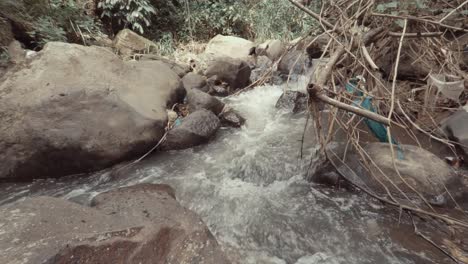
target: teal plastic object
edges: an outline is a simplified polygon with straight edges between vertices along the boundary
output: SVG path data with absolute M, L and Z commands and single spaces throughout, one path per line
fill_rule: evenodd
M 366 96 L 365 98 L 363 92 L 356 89 L 358 82 L 358 78 L 353 78 L 347 83 L 345 88 L 348 92 L 356 95 L 360 98 L 354 99 L 354 105 L 359 106 L 365 109 L 375 113 L 376 111 L 372 103 L 372 96 Z M 369 129 L 377 139 L 381 142 L 388 142 L 388 136 L 386 127 L 381 123 L 367 118 L 363 118 L 365 123 Z M 392 144 L 396 145 L 398 149 L 398 157 L 400 160 L 404 158 L 402 149 L 399 143 L 392 137 Z

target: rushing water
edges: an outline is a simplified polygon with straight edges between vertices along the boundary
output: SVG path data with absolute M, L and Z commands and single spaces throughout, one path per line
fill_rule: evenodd
M 35 195 L 48 195 L 59 196 L 85 204 L 96 194 L 110 189 L 144 182 L 169 184 L 175 188 L 178 199 L 182 204 L 198 213 L 207 224 L 225 250 L 235 263 L 290 263 L 303 264 L 328 263 L 433 263 L 427 253 L 414 253 L 389 236 L 397 226 L 397 216 L 387 211 L 382 205 L 358 192 L 352 192 L 312 184 L 304 180 L 304 176 L 314 151 L 313 146 L 308 145 L 304 158 L 300 159 L 301 139 L 306 118 L 275 109 L 274 105 L 286 86 L 262 86 L 225 101 L 247 118 L 247 124 L 240 129 L 221 129 L 209 144 L 188 150 L 159 153 L 119 173 L 101 172 L 89 177 L 56 181 L 52 180 L 39 181 L 28 185 L 3 186 L 0 203 L 8 203 L 21 197 Z M 305 87 L 303 83 L 299 82 L 287 88 Z

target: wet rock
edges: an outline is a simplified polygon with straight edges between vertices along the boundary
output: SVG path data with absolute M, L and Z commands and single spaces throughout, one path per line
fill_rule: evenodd
M 174 190 L 166 185 L 141 184 L 110 191 L 99 195 L 92 201 L 93 207 L 86 207 L 65 200 L 48 197 L 35 197 L 0 207 L 1 224 L 0 229 L 0 263 L 22 263 L 26 264 L 45 263 L 54 264 L 79 263 L 197 263 L 201 259 L 206 263 L 229 263 L 210 231 L 196 214 L 180 205 L 175 199 Z
M 213 137 L 220 126 L 220 121 L 217 116 L 208 110 L 202 109 L 188 115 L 182 122 L 182 124 L 174 128 L 168 132 L 166 139 L 162 144 L 161 148 L 164 150 L 181 149 L 189 148 L 207 142 L 212 137 Z
M 225 96 L 229 95 L 229 91 L 230 89 L 228 84 L 219 79 L 217 75 L 214 75 L 209 78 L 207 78 L 207 84 L 209 88 L 209 92 L 207 92 L 211 95 L 220 96 Z
M 248 64 L 244 61 L 239 59 L 235 59 L 227 57 L 220 57 L 211 62 L 205 72 L 205 76 L 209 77 L 216 76 L 221 81 L 228 83 L 231 89 L 236 90 L 248 86 L 251 73 L 251 70 Z
M 198 74 L 194 73 L 187 73 L 182 79 L 183 84 L 186 91 L 188 91 L 192 89 L 196 89 L 200 90 L 204 92 L 208 92 L 209 91 L 209 87 L 207 84 L 207 78 Z
M 211 111 L 216 115 L 218 115 L 222 111 L 224 107 L 224 103 L 215 97 L 208 94 L 197 89 L 193 89 L 187 92 L 187 102 L 189 107 L 189 111 L 194 112 L 201 109 L 206 109 Z
M 311 66 L 311 62 L 309 57 L 304 51 L 296 50 L 291 50 L 283 56 L 278 65 L 278 69 L 282 74 L 287 76 L 291 74 L 299 75 L 305 73 L 309 70 Z
M 459 143 L 459 148 L 468 158 L 468 112 L 465 110 L 460 110 L 455 113 L 441 123 L 441 129 L 449 139 L 458 143 Z
M 250 50 L 254 47 L 254 43 L 248 40 L 242 38 L 230 36 L 217 35 L 212 39 L 208 43 L 204 53 L 208 56 L 211 56 L 212 58 L 221 57 L 227 57 L 239 59 L 245 59 L 249 56 Z
M 215 85 L 210 90 L 210 94 L 213 95 L 222 97 L 226 96 L 230 95 L 229 94 L 228 90 L 224 87 L 223 86 Z
M 224 126 L 233 127 L 240 127 L 244 124 L 246 120 L 241 115 L 231 108 L 230 107 L 226 107 L 226 108 L 220 115 L 221 124 Z
M 255 51 L 257 56 L 267 56 L 270 60 L 274 61 L 280 58 L 285 49 L 284 44 L 279 40 L 268 40 L 263 43 L 257 46 Z
M 40 52 L 24 65 L 19 65 L 5 74 L 4 80 L 0 85 L 0 122 L 7 125 L 0 130 L 0 158 L 3 162 L 0 166 L 0 178 L 8 178 L 12 180 L 21 180 L 45 177 L 57 177 L 102 169 L 127 159 L 142 155 L 158 142 L 165 132 L 167 117 L 166 109 L 184 97 L 185 91 L 179 77 L 163 63 L 158 61 L 124 62 L 116 55 L 103 48 L 51 42 Z
M 307 96 L 305 93 L 298 91 L 285 91 L 278 100 L 276 104 L 276 108 L 283 109 L 285 109 L 293 112 L 294 113 L 303 112 L 307 110 L 307 103 L 308 105 L 307 99 L 308 101 Z
M 114 40 L 114 48 L 122 55 L 126 57 L 133 55 L 135 53 L 148 53 L 148 51 L 155 51 L 158 49 L 155 43 L 141 36 L 129 29 L 124 29 L 119 31 Z
M 273 64 L 273 63 L 268 57 L 264 56 L 258 56 L 256 60 L 255 68 L 252 71 L 250 77 L 250 82 L 253 83 L 261 78 L 270 71 Z
M 394 169 L 390 147 L 389 143 L 369 143 L 364 146 L 364 149 L 382 171 L 385 175 L 381 173 L 378 168 L 372 165 L 371 170 L 373 175 L 362 166 L 360 157 L 356 152 L 348 150 L 346 161 L 347 166 L 344 165 L 340 166 L 340 171 L 345 177 L 358 185 L 371 190 L 378 194 L 386 195 L 386 191 L 379 182 L 383 183 L 395 197 L 403 199 L 404 197 L 393 184 L 394 184 L 406 194 L 410 197 L 416 198 L 419 196 L 411 189 L 414 189 L 421 193 L 428 201 L 437 201 L 446 191 L 445 187 L 452 191 L 454 195 L 459 192 L 458 188 L 461 186 L 459 178 L 450 166 L 445 162 L 433 154 L 416 146 L 408 145 L 401 145 L 399 148 L 395 146 L 396 164 L 402 179 L 398 174 Z M 345 144 L 336 144 L 331 146 L 332 151 L 339 156 L 343 154 L 346 148 Z M 329 157 L 337 157 L 331 151 Z M 343 164 L 339 161 L 335 160 L 335 164 Z
M 298 40 L 298 41 L 295 48 L 296 50 L 305 51 L 307 55 L 308 55 L 310 59 L 315 58 L 320 58 L 325 50 L 326 47 L 330 39 L 330 37 L 329 36 L 325 34 L 317 38 L 316 37 L 312 37 L 310 36 L 303 39 Z

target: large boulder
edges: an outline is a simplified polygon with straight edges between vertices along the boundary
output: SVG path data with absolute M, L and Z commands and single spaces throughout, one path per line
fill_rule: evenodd
M 187 73 L 182 79 L 183 85 L 187 92 L 191 90 L 192 89 L 198 89 L 204 92 L 208 92 L 210 90 L 208 85 L 207 82 L 207 78 L 198 74 L 194 73 Z
M 295 74 L 293 75 L 305 74 L 309 70 L 312 65 L 309 57 L 307 53 L 303 51 L 299 50 L 291 50 L 285 54 L 279 62 L 278 67 L 278 71 L 285 75 Z
M 208 264 L 229 263 L 217 242 L 206 226 L 196 214 L 180 205 L 176 200 L 172 188 L 166 185 L 143 184 L 114 190 L 101 194 L 94 198 L 92 208 L 57 198 L 45 197 L 29 198 L 15 203 L 0 207 L 0 263 L 19 263 L 26 264 L 45 263 L 54 264 L 77 263 L 189 263 L 204 263 Z
M 119 53 L 125 57 L 131 56 L 135 53 L 146 53 L 154 51 L 158 49 L 157 45 L 153 42 L 141 36 L 129 29 L 124 29 L 119 31 L 114 40 L 114 47 Z
M 257 56 L 267 56 L 270 60 L 274 61 L 280 58 L 283 53 L 285 49 L 285 47 L 281 40 L 268 40 L 263 43 L 257 46 L 255 51 Z
M 191 71 L 190 66 L 181 64 L 168 59 L 154 54 L 144 54 L 139 57 L 140 62 L 141 61 L 159 61 L 163 63 L 176 73 L 181 78 Z
M 164 135 L 167 118 L 166 109 L 184 97 L 185 93 L 179 77 L 163 63 L 157 61 L 135 62 L 124 62 L 117 56 L 104 48 L 83 46 L 61 43 L 48 43 L 44 49 L 26 63 L 9 71 L 0 85 L 0 121 L 2 125 L 0 131 L 0 158 L 2 162 L 0 166 L 0 179 L 20 180 L 44 177 L 54 177 L 97 170 L 145 153 Z
M 208 43 L 204 53 L 208 57 L 216 58 L 217 57 L 222 57 L 226 56 L 227 57 L 241 59 L 245 60 L 249 55 L 251 51 L 255 46 L 253 42 L 238 37 L 230 36 L 217 35 L 212 39 Z
M 206 109 L 211 111 L 216 115 L 220 114 L 225 106 L 224 103 L 215 97 L 208 94 L 200 90 L 196 89 L 192 89 L 187 92 L 187 97 L 188 109 L 190 112 L 194 112 L 201 109 Z
M 345 143 L 332 145 L 329 150 L 329 155 L 339 167 L 340 172 L 351 181 L 361 187 L 366 188 L 380 195 L 388 194 L 382 184 L 392 193 L 394 197 L 404 199 L 404 195 L 397 189 L 397 187 L 409 197 L 419 197 L 414 191 L 415 189 L 430 202 L 435 204 L 440 202 L 441 197 L 445 195 L 447 188 L 455 193 L 461 185 L 459 178 L 450 166 L 445 162 L 430 152 L 416 146 L 408 145 L 394 146 L 395 156 L 395 164 L 399 171 L 396 171 L 393 163 L 392 154 L 389 143 L 369 143 L 365 145 L 363 149 L 375 164 L 371 165 L 371 173 L 362 165 L 360 156 L 354 151 L 348 151 L 346 155 L 346 166 L 337 160 L 337 155 L 342 158 L 347 145 Z
M 213 76 L 217 76 L 220 81 L 228 83 L 230 89 L 234 90 L 246 87 L 249 83 L 251 73 L 251 69 L 248 64 L 244 61 L 239 59 L 235 59 L 227 57 L 219 57 L 211 62 L 205 72 L 205 76 L 209 78 Z
M 168 132 L 166 139 L 162 144 L 161 149 L 165 150 L 182 149 L 189 148 L 206 142 L 215 135 L 220 126 L 220 121 L 217 116 L 208 110 L 202 109 L 188 115 L 183 121 L 181 125 L 177 126 Z

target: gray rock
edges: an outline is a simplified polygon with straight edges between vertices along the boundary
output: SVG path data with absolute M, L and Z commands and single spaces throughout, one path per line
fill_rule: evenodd
M 210 90 L 210 94 L 212 95 L 224 97 L 224 96 L 228 96 L 229 94 L 228 90 L 225 87 L 216 85 L 217 86 L 213 86 Z
M 246 59 L 249 55 L 250 50 L 254 47 L 254 43 L 248 40 L 239 37 L 218 35 L 211 39 L 208 43 L 204 53 L 206 56 L 217 57 L 224 57 L 222 56 L 233 58 L 242 59 Z
M 412 189 L 414 189 L 421 193 L 426 199 L 436 201 L 440 195 L 446 192 L 445 186 L 455 195 L 458 191 L 460 185 L 460 179 L 449 165 L 430 152 L 416 146 L 408 145 L 401 145 L 401 150 L 395 146 L 395 153 L 396 157 L 395 162 L 399 172 L 406 183 L 400 177 L 394 169 L 390 147 L 389 143 L 369 143 L 364 146 L 364 149 L 380 169 L 385 175 L 380 172 L 375 166 L 371 166 L 372 174 L 367 171 L 360 162 L 361 158 L 355 151 L 348 148 L 348 152 L 346 160 L 347 166 L 341 164 L 337 159 L 333 152 L 342 157 L 346 147 L 344 143 L 330 146 L 330 157 L 334 158 L 334 163 L 340 166 L 340 172 L 348 179 L 360 186 L 371 190 L 379 195 L 386 195 L 386 191 L 379 182 L 384 184 L 394 196 L 404 200 L 404 197 L 398 190 L 395 185 L 411 198 L 419 199 L 417 195 Z
M 114 40 L 113 44 L 115 49 L 121 54 L 126 57 L 128 57 L 137 52 L 142 53 L 156 51 L 158 50 L 158 46 L 153 42 L 141 36 L 129 29 L 124 29 L 119 31 Z
M 219 80 L 227 83 L 233 91 L 234 90 L 248 86 L 251 70 L 248 64 L 244 61 L 239 59 L 235 59 L 227 57 L 219 57 L 210 63 L 204 75 L 209 78 L 216 75 Z
M 0 231 L 0 263 L 21 263 L 25 264 L 46 263 L 52 264 L 81 263 L 194 263 L 203 258 L 205 264 L 229 263 L 217 242 L 206 226 L 196 214 L 180 205 L 175 199 L 174 190 L 168 185 L 141 184 L 110 191 L 96 196 L 92 202 L 94 207 L 83 206 L 61 199 L 49 197 L 35 197 L 0 207 L 0 216 L 1 220 Z
M 280 97 L 277 102 L 276 104 L 276 108 L 289 110 L 290 111 L 294 113 L 303 112 L 307 110 L 307 96 L 305 93 L 298 91 L 285 91 Z
M 224 103 L 215 97 L 208 94 L 197 89 L 193 89 L 187 92 L 187 101 L 189 109 L 190 112 L 194 112 L 201 109 L 206 109 L 211 111 L 216 115 L 220 114 L 224 107 Z
M 181 78 L 191 71 L 190 66 L 181 64 L 160 56 L 152 54 L 144 54 L 140 56 L 140 61 L 159 61 L 163 63 L 172 70 Z
M 253 83 L 258 80 L 262 78 L 264 75 L 270 71 L 273 64 L 273 63 L 268 57 L 264 56 L 258 56 L 256 59 L 255 67 L 252 71 L 250 78 L 250 82 Z
M 257 56 L 267 56 L 270 60 L 274 61 L 278 59 L 281 56 L 285 49 L 284 44 L 279 40 L 268 40 L 263 43 L 257 46 L 255 51 Z
M 166 109 L 184 97 L 185 92 L 179 77 L 163 63 L 158 61 L 130 62 L 123 62 L 118 56 L 103 48 L 51 42 L 47 44 L 43 50 L 23 65 L 19 65 L 5 74 L 4 80 L 0 85 L 0 123 L 5 124 L 0 131 L 0 158 L 3 162 L 0 166 L 0 179 L 21 180 L 45 177 L 56 177 L 98 170 L 145 153 L 158 142 L 165 132 L 167 117 Z
M 465 156 L 468 156 L 468 112 L 465 110 L 460 110 L 455 113 L 451 116 L 442 122 L 441 127 L 442 130 L 449 139 L 456 142 L 460 143 L 460 149 L 464 151 Z
M 187 73 L 182 79 L 183 85 L 187 92 L 191 90 L 192 89 L 198 89 L 204 92 L 208 92 L 209 88 L 207 84 L 207 78 L 198 74 L 194 73 Z
M 240 114 L 233 110 L 234 109 L 229 108 L 221 113 L 220 116 L 221 124 L 224 126 L 236 127 L 240 127 L 244 124 L 246 120 Z
M 311 66 L 311 62 L 308 55 L 305 51 L 297 50 L 291 50 L 283 56 L 278 65 L 278 69 L 282 74 L 287 76 L 291 74 L 296 75 L 305 74 L 309 70 Z
M 207 142 L 212 137 L 213 137 L 220 126 L 220 121 L 217 116 L 210 111 L 202 109 L 188 115 L 182 122 L 182 124 L 174 128 L 168 132 L 166 139 L 162 144 L 161 149 L 166 150 L 189 148 Z

